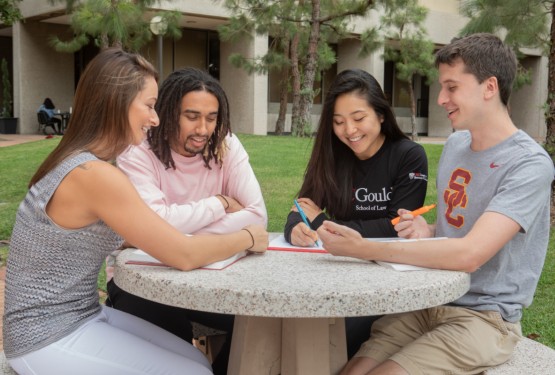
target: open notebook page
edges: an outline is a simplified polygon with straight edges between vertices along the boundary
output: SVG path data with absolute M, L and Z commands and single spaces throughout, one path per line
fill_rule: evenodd
M 162 262 L 140 249 L 136 249 L 131 252 L 132 255 L 126 263 L 129 264 L 147 265 L 162 266 L 166 266 Z M 226 259 L 219 261 L 200 267 L 200 269 L 209 269 L 220 270 L 225 268 L 239 260 L 247 255 L 247 251 L 242 251 Z
M 285 239 L 283 235 L 280 235 L 275 238 L 269 243 L 268 250 L 300 252 L 323 253 L 328 253 L 323 247 L 320 241 L 320 246 L 305 247 L 295 246 L 288 243 Z M 379 265 L 401 271 L 427 270 L 428 268 L 405 264 L 395 263 L 383 261 L 374 261 Z M 407 239 L 395 237 L 390 238 L 366 238 L 370 241 L 387 242 L 392 242 L 396 241 L 401 242 L 407 242 L 431 240 L 446 239 L 444 237 L 421 239 Z

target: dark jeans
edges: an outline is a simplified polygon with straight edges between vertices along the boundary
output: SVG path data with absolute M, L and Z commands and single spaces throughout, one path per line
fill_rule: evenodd
M 369 339 L 371 327 L 374 322 L 382 316 L 365 316 L 363 317 L 349 317 L 345 318 L 345 324 L 347 343 L 347 354 L 349 360 L 356 354 L 362 344 Z
M 50 120 L 51 121 L 55 123 L 56 125 L 54 126 L 56 134 L 62 134 L 62 126 L 61 128 L 62 121 L 59 119 L 55 117 L 51 117 Z
M 188 342 L 192 342 L 193 336 L 191 322 L 196 322 L 206 326 L 227 332 L 226 337 L 226 341 L 212 364 L 214 374 L 218 375 L 227 373 L 227 369 L 234 321 L 234 316 L 230 315 L 198 311 L 185 309 L 162 304 L 138 297 L 123 290 L 117 286 L 112 279 L 107 283 L 108 297 L 106 301 L 106 305 L 131 314 L 148 321 L 178 336 Z

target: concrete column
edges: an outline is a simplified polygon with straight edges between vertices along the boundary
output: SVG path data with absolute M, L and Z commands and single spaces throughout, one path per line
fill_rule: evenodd
M 523 59 L 521 62 L 523 66 L 531 71 L 531 84 L 523 86 L 517 90 L 513 90 L 509 104 L 509 108 L 512 120 L 517 127 L 523 130 L 530 135 L 533 139 L 544 141 L 546 136 L 546 127 L 543 107 L 547 98 L 547 79 L 548 75 L 547 58 L 543 56 L 530 56 Z
M 365 57 L 359 57 L 360 45 L 361 44 L 359 40 L 351 39 L 347 39 L 340 42 L 338 46 L 337 67 L 337 71 L 338 73 L 344 70 L 357 68 L 362 69 L 373 75 L 383 88 L 384 78 L 384 62 L 381 56 L 383 53 L 383 49 L 380 49 Z
M 268 46 L 268 36 L 256 36 L 252 39 L 248 38 L 236 43 L 222 42 L 220 47 L 221 59 L 220 81 L 228 97 L 230 106 L 232 131 L 242 133 L 263 135 L 267 135 L 268 99 L 268 78 L 266 74 L 248 74 L 243 68 L 235 68 L 229 61 L 229 56 L 233 53 L 239 53 L 249 58 L 255 58 L 263 55 L 267 52 Z
M 57 108 L 66 111 L 72 105 L 74 90 L 74 55 L 70 53 L 58 53 L 49 45 L 48 38 L 53 35 L 60 35 L 67 31 L 69 27 L 28 20 L 23 23 L 19 22 L 13 26 L 14 90 L 14 115 L 19 118 L 19 126 L 18 133 L 23 134 L 31 134 L 36 133 L 38 129 L 37 110 L 47 96 L 51 98 Z
M 447 113 L 444 108 L 437 104 L 437 99 L 441 88 L 438 82 L 434 81 L 430 86 L 429 114 L 428 119 L 428 136 L 433 137 L 445 137 L 449 136 L 452 132 L 452 127 L 450 121 L 447 117 Z

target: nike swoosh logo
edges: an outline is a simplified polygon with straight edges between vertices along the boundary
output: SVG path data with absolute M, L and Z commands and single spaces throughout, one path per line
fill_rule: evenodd
M 491 163 L 490 164 L 490 168 L 494 169 L 495 168 L 499 167 L 500 166 L 496 164 L 493 162 Z

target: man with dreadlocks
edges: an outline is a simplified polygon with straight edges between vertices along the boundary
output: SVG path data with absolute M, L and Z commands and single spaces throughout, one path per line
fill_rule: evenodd
M 148 130 L 147 140 L 118 157 L 117 164 L 129 177 L 141 196 L 152 209 L 183 233 L 192 234 L 209 233 L 220 234 L 236 231 L 250 224 L 267 224 L 267 213 L 259 184 L 249 163 L 248 156 L 237 137 L 231 134 L 228 100 L 218 81 L 205 72 L 192 68 L 185 68 L 174 72 L 163 82 L 155 107 L 161 124 Z M 165 305 L 137 297 L 122 290 L 111 279 L 108 283 L 109 298 L 107 304 L 147 320 L 189 341 L 193 340 L 190 320 L 228 332 L 227 342 L 212 366 L 215 373 L 226 373 L 231 331 L 233 327 L 233 316 L 189 310 Z

